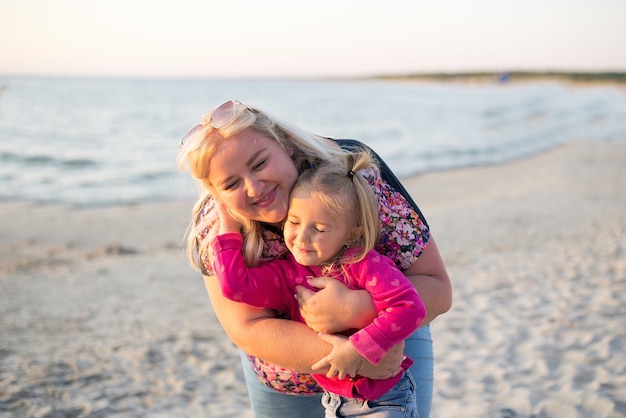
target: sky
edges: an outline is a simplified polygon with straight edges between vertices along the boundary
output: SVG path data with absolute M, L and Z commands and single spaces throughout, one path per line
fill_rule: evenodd
M 303 78 L 386 75 L 437 72 L 497 71 L 529 70 L 534 71 L 626 71 L 626 0 L 316 0 L 312 1 L 284 0 L 0 0 L 0 75 L 27 74 L 31 75 L 169 78 Z

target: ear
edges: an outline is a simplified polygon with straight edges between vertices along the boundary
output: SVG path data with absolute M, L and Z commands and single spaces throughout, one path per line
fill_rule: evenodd
M 353 229 L 348 238 L 348 242 L 345 244 L 349 244 L 352 245 L 361 241 L 361 238 L 363 234 L 363 228 L 362 226 L 358 226 Z

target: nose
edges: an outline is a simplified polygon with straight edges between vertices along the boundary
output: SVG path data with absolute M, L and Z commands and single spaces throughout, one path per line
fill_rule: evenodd
M 309 236 L 307 228 L 303 225 L 300 225 L 297 230 L 296 233 L 297 241 L 300 243 L 307 243 L 309 240 Z
M 247 195 L 252 198 L 256 198 L 262 195 L 264 191 L 264 181 L 260 180 L 255 177 L 249 177 L 245 180 Z

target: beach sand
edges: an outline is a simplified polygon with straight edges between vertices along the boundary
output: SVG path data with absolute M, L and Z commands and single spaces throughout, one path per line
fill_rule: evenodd
M 431 417 L 626 417 L 626 144 L 579 142 L 507 164 L 423 175 L 404 181 L 430 222 L 454 285 L 453 309 L 432 323 L 435 354 L 435 391 Z M 136 417 L 251 417 L 236 348 L 227 338 L 215 318 L 200 275 L 189 267 L 181 246 L 192 202 L 88 209 L 0 204 L 0 417 Z

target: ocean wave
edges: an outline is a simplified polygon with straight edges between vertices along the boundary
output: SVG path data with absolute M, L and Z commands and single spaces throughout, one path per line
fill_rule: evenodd
M 99 162 L 89 159 L 65 159 L 43 154 L 27 155 L 22 155 L 10 152 L 0 152 L 0 161 L 7 163 L 11 163 L 29 166 L 55 166 L 63 168 L 73 168 L 78 169 L 95 167 L 99 165 Z

